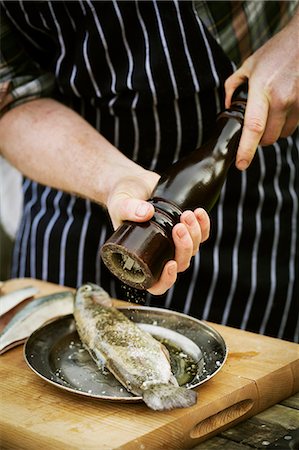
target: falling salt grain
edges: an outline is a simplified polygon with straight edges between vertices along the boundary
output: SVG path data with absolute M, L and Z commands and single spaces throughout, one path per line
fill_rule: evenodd
M 283 437 L 285 438 L 283 439 L 288 440 L 292 440 L 292 436 L 288 435 L 287 435 Z
M 262 441 L 262 445 L 267 446 L 271 443 L 268 441 Z

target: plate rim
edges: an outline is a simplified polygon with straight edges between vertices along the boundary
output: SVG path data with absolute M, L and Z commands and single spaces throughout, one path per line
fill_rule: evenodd
M 75 321 L 73 313 L 70 314 L 57 316 L 47 321 L 31 333 L 26 339 L 23 346 L 23 356 L 27 365 L 35 374 L 48 383 L 56 387 L 74 394 L 99 400 L 128 403 L 138 403 L 143 401 L 142 397 L 133 395 L 132 396 L 124 397 L 110 396 L 90 393 L 86 391 L 82 391 L 59 383 L 44 375 L 34 368 L 27 356 L 26 352 L 30 339 L 33 339 L 34 335 L 37 334 L 47 326 L 59 321 L 72 319 L 72 321 Z M 216 337 L 218 342 L 224 349 L 223 360 L 219 367 L 217 367 L 213 373 L 206 376 L 206 378 L 200 381 L 194 386 L 187 387 L 187 389 L 197 389 L 198 387 L 212 378 L 222 369 L 228 358 L 228 347 L 223 337 L 216 329 L 211 326 L 204 320 L 198 319 L 181 312 L 171 310 L 164 308 L 144 306 L 143 305 L 131 306 L 125 306 L 121 305 L 115 307 L 120 310 L 139 310 L 161 313 L 172 314 L 183 317 L 204 326 L 207 331 L 212 332 Z

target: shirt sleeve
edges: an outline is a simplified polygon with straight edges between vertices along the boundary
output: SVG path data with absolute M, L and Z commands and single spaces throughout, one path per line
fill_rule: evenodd
M 239 67 L 244 60 L 269 40 L 275 34 L 286 25 L 294 14 L 299 4 L 299 0 L 283 1 L 270 1 L 264 0 L 254 1 L 223 2 L 208 0 L 210 1 L 202 1 L 194 0 L 195 8 L 198 14 L 210 32 L 231 60 Z
M 20 104 L 42 97 L 47 97 L 51 95 L 55 87 L 55 77 L 52 73 L 43 71 L 36 62 L 31 59 L 26 53 L 8 20 L 1 9 L 0 20 L 0 118 L 6 112 Z

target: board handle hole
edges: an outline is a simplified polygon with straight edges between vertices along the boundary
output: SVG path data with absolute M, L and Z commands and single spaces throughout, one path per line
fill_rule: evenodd
M 219 430 L 226 425 L 231 423 L 238 419 L 247 413 L 252 407 L 254 403 L 252 399 L 245 399 L 236 404 L 232 405 L 217 413 L 205 419 L 196 425 L 190 432 L 190 436 L 193 440 L 201 437 L 206 436 L 217 429 Z

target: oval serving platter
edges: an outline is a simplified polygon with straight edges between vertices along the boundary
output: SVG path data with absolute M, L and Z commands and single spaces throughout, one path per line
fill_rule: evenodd
M 129 392 L 117 381 L 113 375 L 106 370 L 100 370 L 83 347 L 77 333 L 73 315 L 68 315 L 56 319 L 46 324 L 31 334 L 24 345 L 24 358 L 29 367 L 40 377 L 57 387 L 82 395 L 110 401 L 135 402 L 140 402 L 143 398 L 134 395 Z M 201 350 L 201 356 L 192 372 L 192 378 L 187 383 L 183 383 L 186 387 L 192 389 L 207 381 L 221 369 L 227 357 L 227 346 L 219 333 L 204 322 L 178 312 L 157 308 L 139 306 L 135 307 L 123 307 L 117 308 L 129 318 L 137 324 L 148 324 L 149 329 L 162 328 L 172 330 L 170 334 L 183 335 L 185 341 L 192 340 L 191 344 Z

